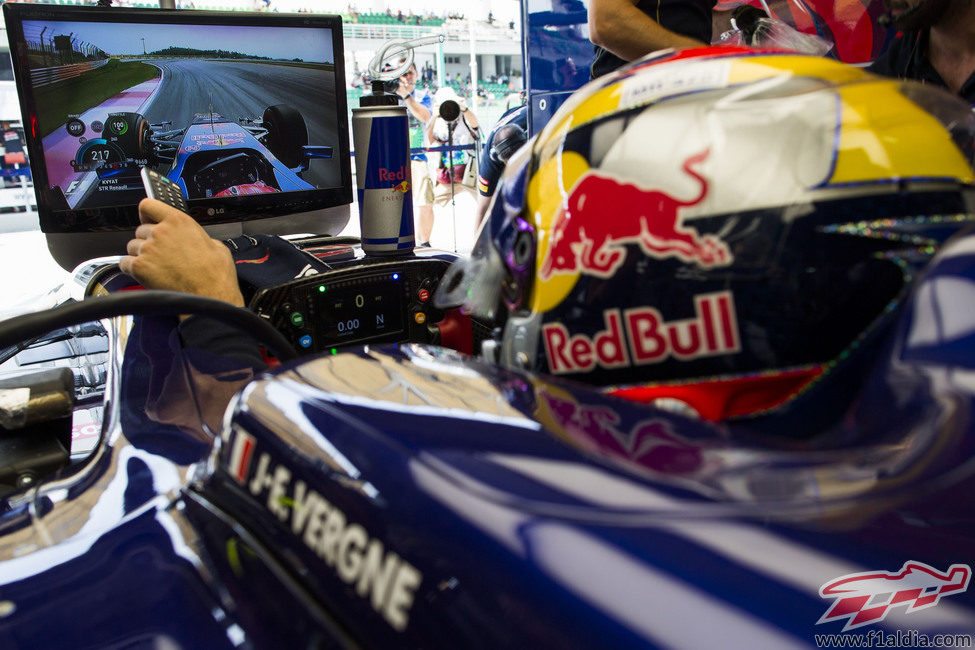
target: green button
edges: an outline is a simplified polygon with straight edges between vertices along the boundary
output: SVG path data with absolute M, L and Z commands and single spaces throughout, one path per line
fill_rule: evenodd
M 291 321 L 294 326 L 299 327 L 303 325 L 304 319 L 303 315 L 299 312 L 295 312 L 291 314 Z

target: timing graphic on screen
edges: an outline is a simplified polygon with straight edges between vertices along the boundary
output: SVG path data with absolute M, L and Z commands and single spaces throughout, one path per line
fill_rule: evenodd
M 78 22 L 25 21 L 24 34 L 30 46 L 31 78 L 49 185 L 57 203 L 72 209 L 130 204 L 142 197 L 141 167 L 148 166 L 176 183 L 188 199 L 297 191 L 341 186 L 341 168 L 332 155 L 338 148 L 336 125 L 345 121 L 337 117 L 335 64 L 330 30 L 317 28 Z

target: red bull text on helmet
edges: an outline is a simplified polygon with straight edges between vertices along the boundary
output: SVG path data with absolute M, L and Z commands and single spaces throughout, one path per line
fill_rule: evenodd
M 590 337 L 584 334 L 572 335 L 562 323 L 547 323 L 542 329 L 544 346 L 550 371 L 556 374 L 593 370 L 596 366 L 611 368 L 659 363 L 671 358 L 683 360 L 736 353 L 741 349 L 740 336 L 731 291 L 693 296 L 696 314 L 694 318 L 666 322 L 659 310 L 648 306 L 624 310 L 612 309 L 603 311 L 605 329 Z

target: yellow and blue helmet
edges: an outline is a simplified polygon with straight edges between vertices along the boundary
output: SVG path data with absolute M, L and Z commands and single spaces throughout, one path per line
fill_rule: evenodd
M 816 385 L 842 394 L 839 382 L 851 380 L 856 359 L 884 334 L 918 271 L 943 241 L 974 219 L 975 116 L 964 102 L 936 88 L 878 77 L 836 61 L 804 55 L 730 48 L 704 48 L 657 54 L 593 82 L 574 94 L 539 134 L 511 160 L 470 257 L 452 268 L 439 293 L 441 303 L 463 303 L 474 313 L 497 320 L 503 333 L 493 352 L 502 364 L 585 382 L 630 399 L 687 406 L 709 420 L 748 416 L 784 408 Z

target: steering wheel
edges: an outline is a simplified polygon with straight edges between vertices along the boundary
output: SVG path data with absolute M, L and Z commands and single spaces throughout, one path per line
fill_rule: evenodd
M 173 291 L 146 290 L 89 298 L 80 302 L 68 303 L 49 310 L 14 317 L 0 324 L 0 350 L 12 346 L 23 340 L 54 330 L 87 322 L 124 315 L 159 315 L 168 316 L 187 313 L 207 316 L 239 328 L 267 347 L 280 361 L 293 360 L 298 356 L 291 344 L 266 321 L 247 309 L 216 300 Z

